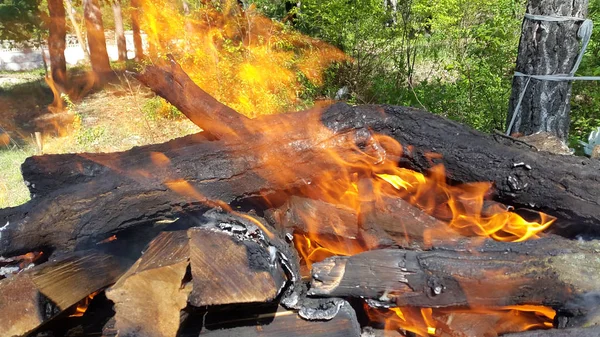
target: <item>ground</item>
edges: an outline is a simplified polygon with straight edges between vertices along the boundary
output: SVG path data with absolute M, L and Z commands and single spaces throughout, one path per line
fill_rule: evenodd
M 165 141 L 200 131 L 198 127 L 182 116 L 178 112 L 133 79 L 120 74 L 101 90 L 82 90 L 86 85 L 85 71 L 71 71 L 77 88 L 70 97 L 63 97 L 64 105 L 63 109 L 54 109 L 52 91 L 44 79 L 44 74 L 39 72 L 17 73 L 0 73 L 0 208 L 19 205 L 29 200 L 29 194 L 20 172 L 20 165 L 28 156 L 40 154 L 40 149 L 35 140 L 35 132 L 40 132 L 43 140 L 42 153 L 105 152 L 122 151 L 136 146 Z

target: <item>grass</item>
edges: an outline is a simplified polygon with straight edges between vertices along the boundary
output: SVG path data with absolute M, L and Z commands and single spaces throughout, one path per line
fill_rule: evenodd
M 108 84 L 102 89 L 79 96 L 71 103 L 71 98 L 66 98 L 67 103 L 64 112 L 49 108 L 53 98 L 52 93 L 42 78 L 34 73 L 18 74 L 1 73 L 0 77 L 6 79 L 0 86 L 0 130 L 4 130 L 10 135 L 11 141 L 8 147 L 0 142 L 0 208 L 16 206 L 29 200 L 29 193 L 23 181 L 20 171 L 20 166 L 27 157 L 35 154 L 36 147 L 32 141 L 34 132 L 41 132 L 43 136 L 43 150 L 45 154 L 124 151 L 135 146 L 163 142 L 189 134 L 198 132 L 200 129 L 180 114 L 175 113 L 168 105 L 165 115 L 165 107 L 150 91 L 133 80 L 122 76 Z
M 16 206 L 30 200 L 29 192 L 23 180 L 20 170 L 20 166 L 26 158 L 34 154 L 34 150 L 30 147 L 15 147 L 11 149 L 7 148 L 0 150 L 0 208 Z

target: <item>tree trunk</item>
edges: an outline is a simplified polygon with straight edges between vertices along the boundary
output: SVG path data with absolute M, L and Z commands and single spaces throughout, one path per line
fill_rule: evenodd
M 66 62 L 64 53 L 66 46 L 66 26 L 65 11 L 62 0 L 48 0 L 48 7 L 50 18 L 48 43 L 49 47 L 51 70 L 51 76 L 54 83 L 61 92 L 66 84 Z
M 86 24 L 88 43 L 92 68 L 97 77 L 97 80 L 101 81 L 107 78 L 111 72 L 109 60 L 106 46 L 106 42 L 100 8 L 98 0 L 84 0 L 84 13 Z
M 84 52 L 85 57 L 86 57 L 88 61 L 90 58 L 89 52 L 85 45 L 85 40 L 83 37 L 81 30 L 77 21 L 73 13 L 74 12 L 71 0 L 65 0 L 65 3 L 67 8 L 67 12 L 72 25 L 74 29 L 79 43 L 81 47 Z
M 124 31 L 122 12 L 120 0 L 114 0 L 112 3 L 112 7 L 113 11 L 115 26 L 115 34 L 117 43 L 118 51 L 118 61 L 127 61 L 127 54 L 126 41 Z
M 526 77 L 515 76 L 513 82 L 513 89 L 509 104 L 509 112 L 507 120 L 511 133 L 519 133 L 527 135 L 543 131 L 551 133 L 562 140 L 567 140 L 570 120 L 570 109 L 571 81 L 553 81 L 533 79 Z M 544 21 L 525 18 L 523 23 L 516 67 L 516 71 L 528 75 L 546 75 L 569 74 L 573 68 L 580 49 L 578 30 L 582 21 L 572 20 L 557 22 Z M 584 19 L 587 14 L 588 0 L 529 0 L 526 13 L 535 15 L 575 17 Z M 516 109 L 518 102 L 523 90 L 525 90 L 520 108 Z M 514 113 L 516 115 L 512 129 L 510 126 Z
M 139 0 L 131 0 L 132 14 L 131 12 L 132 19 L 132 27 L 134 44 L 135 54 L 135 60 L 139 62 L 144 58 L 143 44 L 142 41 L 140 27 L 139 18 L 140 12 L 139 14 L 140 9 Z

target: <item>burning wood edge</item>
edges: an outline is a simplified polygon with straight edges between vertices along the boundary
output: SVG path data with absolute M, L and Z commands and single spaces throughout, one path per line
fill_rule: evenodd
M 598 303 L 593 303 L 588 299 L 600 290 L 600 281 L 596 276 L 600 268 L 600 260 L 597 255 L 600 248 L 600 241 L 578 242 L 554 237 L 519 243 L 507 243 L 487 241 L 482 245 L 475 245 L 467 240 L 463 245 L 420 252 L 395 249 L 375 250 L 348 257 L 332 257 L 322 262 L 313 264 L 313 277 L 309 294 L 313 296 L 358 297 L 373 299 L 384 305 L 431 307 L 469 306 L 474 307 L 497 307 L 526 304 L 550 306 L 573 313 L 588 312 Z
M 255 336 L 272 337 L 286 336 L 293 337 L 297 336 L 320 337 L 360 337 L 360 327 L 357 320 L 356 314 L 350 304 L 344 301 L 340 308 L 339 312 L 331 320 L 325 321 L 308 321 L 299 317 L 296 312 L 290 311 L 279 307 L 277 311 L 272 313 L 263 314 L 256 317 L 249 317 L 244 319 L 249 326 L 242 326 L 226 329 L 218 329 L 219 326 L 213 326 L 207 324 L 207 331 L 199 334 L 214 337 L 244 336 L 251 337 Z
M 104 253 L 98 250 L 87 250 L 67 255 L 55 261 L 50 261 L 11 277 L 0 281 L 0 330 L 3 336 L 16 336 L 25 335 L 85 298 L 89 295 L 114 283 L 127 269 L 128 261 L 114 255 Z
M 593 326 L 595 327 L 581 328 L 561 329 L 545 330 L 531 331 L 509 334 L 504 335 L 504 337 L 595 337 L 600 336 L 600 326 Z

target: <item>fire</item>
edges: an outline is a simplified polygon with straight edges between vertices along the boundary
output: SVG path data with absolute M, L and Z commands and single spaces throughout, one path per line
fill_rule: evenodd
M 404 331 L 413 333 L 419 336 L 436 336 L 441 326 L 451 331 L 453 325 L 460 325 L 462 320 L 472 321 L 476 320 L 482 323 L 480 329 L 490 329 L 486 333 L 500 334 L 523 331 L 534 329 L 552 328 L 552 321 L 556 315 L 555 311 L 547 307 L 527 305 L 492 308 L 446 309 L 417 308 L 405 307 L 395 307 L 387 309 L 376 309 L 364 304 L 364 308 L 370 321 L 374 323 L 383 324 L 385 330 Z M 489 322 L 487 327 L 484 322 Z
M 98 295 L 99 291 L 98 291 L 89 295 L 85 298 L 75 305 L 74 312 L 68 317 L 80 317 L 84 315 L 88 308 L 91 302 L 96 295 Z
M 300 103 L 299 93 L 302 89 L 302 77 L 315 84 L 320 84 L 322 71 L 333 62 L 350 59 L 338 49 L 319 41 L 300 34 L 259 14 L 253 4 L 242 11 L 236 1 L 208 2 L 203 3 L 186 15 L 182 13 L 174 2 L 162 0 L 142 0 L 142 27 L 148 36 L 151 60 L 168 54 L 183 55 L 182 65 L 184 69 L 197 84 L 214 97 L 238 111 L 250 117 L 286 111 Z
M 264 140 L 265 148 L 252 148 L 261 169 L 261 178 L 286 186 L 300 176 L 315 176 L 304 173 L 316 170 L 312 165 L 289 165 L 285 156 L 295 151 L 289 149 L 305 148 L 323 152 L 328 166 L 318 178 L 297 189 L 300 195 L 350 209 L 359 217 L 365 202 L 379 203 L 385 198 L 401 198 L 432 216 L 447 223 L 449 229 L 466 236 L 479 236 L 501 241 L 522 241 L 535 238 L 555 220 L 541 212 L 539 221 L 529 221 L 501 205 L 489 202 L 493 185 L 485 181 L 453 186 L 449 183 L 443 165 L 435 165 L 425 174 L 397 166 L 403 154 L 403 146 L 389 136 L 373 135 L 357 143 L 355 135 L 339 135 L 323 125 L 316 109 L 301 127 L 283 117 L 274 125 L 251 123 L 245 126 L 257 139 Z M 232 1 L 227 1 L 221 9 L 206 3 L 184 17 L 171 2 L 159 0 L 142 2 L 142 26 L 148 35 L 152 59 L 171 53 L 178 55 L 184 69 L 199 86 L 220 101 L 251 118 L 287 110 L 298 101 L 300 86 L 298 73 L 313 83 L 319 84 L 322 70 L 333 61 L 349 60 L 340 51 L 323 43 L 296 33 L 259 15 L 252 5 L 244 12 Z M 321 228 L 333 226 L 307 212 L 301 215 L 307 230 L 294 233 L 294 244 L 307 268 L 313 263 L 335 255 L 352 255 L 375 248 L 359 229 L 342 223 L 330 229 L 331 235 L 321 235 Z M 463 312 L 458 310 L 406 308 L 392 308 L 384 311 L 367 307 L 366 311 L 373 322 L 383 321 L 388 329 L 410 331 L 420 336 L 435 335 L 442 324 L 449 324 L 453 316 Z M 492 309 L 472 308 L 464 312 L 475 315 L 498 315 L 499 330 L 511 331 L 516 324 L 522 331 L 534 327 L 547 327 L 554 314 L 550 308 L 518 306 Z M 189 201 L 216 205 L 231 211 L 229 207 L 218 200 L 210 200 L 185 179 L 174 179 L 162 182 L 170 190 L 185 196 Z M 153 153 L 151 158 L 158 168 L 170 165 L 170 160 L 163 154 Z M 269 236 L 274 235 L 258 221 L 256 222 Z M 502 322 L 510 322 L 510 328 L 502 328 Z M 440 156 L 432 153 L 431 158 Z

